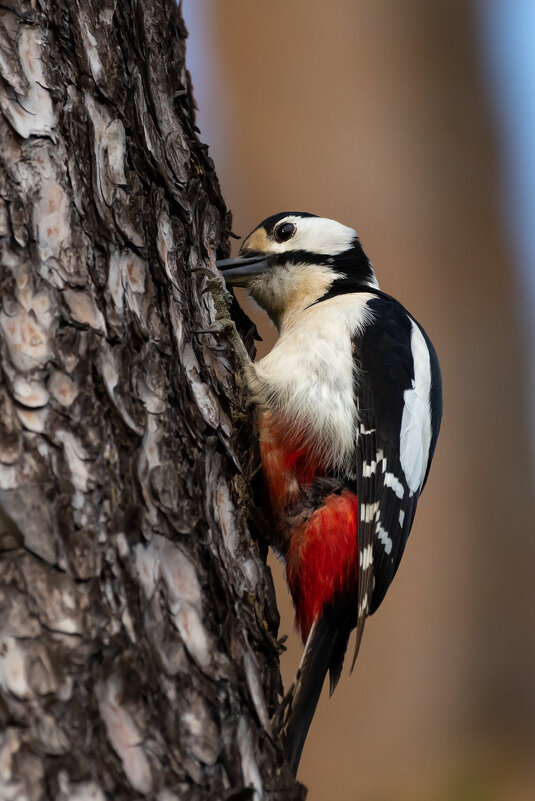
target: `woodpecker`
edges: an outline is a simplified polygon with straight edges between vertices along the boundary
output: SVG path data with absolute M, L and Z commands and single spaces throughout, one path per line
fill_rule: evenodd
M 424 329 L 398 301 L 380 290 L 372 265 L 365 254 L 355 231 L 339 222 L 304 212 L 285 212 L 268 217 L 244 240 L 238 257 L 217 262 L 228 285 L 245 287 L 274 323 L 280 336 L 269 354 L 247 368 L 248 389 L 257 408 L 261 459 L 266 495 L 265 511 L 273 530 L 273 546 L 285 560 L 287 580 L 295 608 L 296 624 L 305 646 L 284 729 L 286 756 L 296 774 L 304 742 L 328 671 L 332 695 L 340 676 L 351 630 L 356 629 L 354 665 L 367 616 L 379 607 L 399 565 L 434 453 L 442 415 L 441 375 L 437 355 Z

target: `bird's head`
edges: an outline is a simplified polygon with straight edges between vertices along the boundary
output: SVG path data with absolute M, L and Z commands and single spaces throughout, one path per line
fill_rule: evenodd
M 378 287 L 373 268 L 362 250 L 356 231 L 336 221 L 303 212 L 285 212 L 271 216 L 258 225 L 244 241 L 237 258 L 218 261 L 217 266 L 222 271 L 227 284 L 247 288 L 251 295 L 279 327 L 285 314 L 301 310 L 326 296 L 351 291 L 363 291 Z

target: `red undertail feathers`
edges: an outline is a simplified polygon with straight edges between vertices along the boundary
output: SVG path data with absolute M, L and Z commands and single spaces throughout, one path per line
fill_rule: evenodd
M 329 495 L 325 498 L 322 506 L 311 515 L 310 519 L 294 532 L 286 556 L 287 578 L 296 609 L 296 623 L 304 642 L 307 638 L 314 621 L 322 611 L 324 606 L 338 597 L 356 596 L 356 585 L 358 573 L 358 540 L 357 536 L 358 504 L 356 494 L 344 489 L 340 494 Z

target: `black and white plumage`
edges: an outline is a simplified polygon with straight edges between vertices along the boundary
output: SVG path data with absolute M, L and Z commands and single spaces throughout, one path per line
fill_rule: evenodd
M 357 650 L 366 614 L 374 612 L 382 601 L 399 565 L 412 524 L 418 499 L 426 481 L 438 436 L 442 412 L 440 371 L 436 354 L 430 341 L 421 327 L 397 301 L 382 294 L 367 302 L 373 313 L 373 320 L 360 336 L 354 338 L 355 359 L 357 364 L 358 432 L 357 457 L 357 494 L 361 500 L 359 526 L 359 623 L 357 631 Z
M 331 690 L 337 684 L 351 628 L 357 628 L 355 660 L 367 616 L 378 608 L 398 568 L 414 518 L 417 502 L 426 482 L 439 431 L 442 410 L 440 369 L 434 348 L 422 327 L 396 300 L 381 291 L 373 269 L 354 230 L 335 221 L 303 213 L 289 212 L 269 217 L 245 239 L 238 258 L 218 263 L 228 283 L 247 286 L 252 297 L 266 310 L 279 329 L 279 337 L 271 353 L 247 369 L 251 395 L 258 406 L 262 459 L 274 530 L 274 544 L 286 559 L 288 580 L 296 608 L 297 623 L 307 643 L 286 728 L 288 756 L 295 770 L 327 669 L 331 675 Z M 325 570 L 333 572 L 326 582 Z

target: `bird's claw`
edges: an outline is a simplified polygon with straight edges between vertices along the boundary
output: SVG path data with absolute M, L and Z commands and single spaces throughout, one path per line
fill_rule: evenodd
M 276 737 L 283 738 L 287 724 L 289 720 L 296 687 L 296 681 L 290 687 L 277 708 L 273 716 L 271 721 L 274 733 Z

